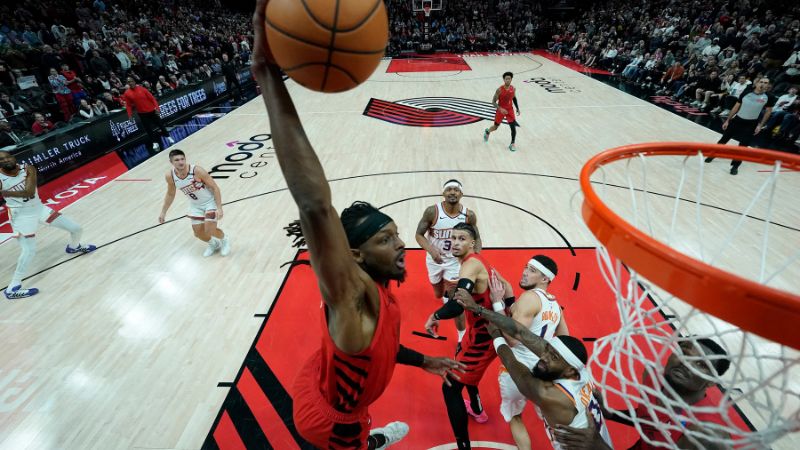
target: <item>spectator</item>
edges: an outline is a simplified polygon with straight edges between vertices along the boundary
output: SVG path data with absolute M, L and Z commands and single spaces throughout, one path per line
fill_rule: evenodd
M 49 77 L 48 78 L 51 88 L 55 96 L 64 117 L 64 121 L 69 121 L 75 112 L 75 108 L 71 91 L 67 85 L 67 81 L 65 77 L 57 72 L 55 68 L 51 68 Z
M 38 112 L 33 115 L 35 120 L 32 126 L 32 131 L 35 136 L 48 133 L 55 129 L 54 124 L 50 121 L 45 119 L 45 116 Z
M 72 100 L 74 104 L 79 105 L 81 99 L 88 97 L 87 93 L 84 90 L 81 80 L 74 71 L 69 70 L 69 66 L 67 64 L 63 64 L 61 68 L 61 74 L 65 79 L 72 96 Z
M 128 88 L 123 95 L 129 118 L 132 118 L 134 110 L 138 113 L 143 126 L 152 144 L 152 148 L 155 153 L 162 146 L 156 130 L 160 131 L 160 135 L 168 140 L 171 145 L 175 142 L 169 135 L 161 120 L 158 102 L 152 94 L 142 86 L 138 86 L 133 77 L 127 77 Z
M 227 89 L 231 94 L 234 102 L 238 101 L 241 97 L 241 88 L 236 71 L 236 65 L 235 60 L 230 59 L 227 53 L 222 53 L 222 62 L 221 69 L 226 81 Z
M 786 116 L 791 114 L 790 108 L 798 99 L 798 87 L 791 87 L 787 93 L 779 97 L 776 102 L 769 120 L 764 128 L 768 136 L 776 126 L 781 123 Z
M 95 116 L 97 117 L 109 114 L 109 110 L 107 106 L 102 99 L 96 99 L 92 106 L 93 111 Z
M 19 145 L 23 142 L 23 137 L 14 131 L 8 121 L 0 118 L 0 148 Z
M 89 103 L 86 98 L 80 100 L 78 112 L 82 118 L 89 120 L 95 118 L 93 107 Z

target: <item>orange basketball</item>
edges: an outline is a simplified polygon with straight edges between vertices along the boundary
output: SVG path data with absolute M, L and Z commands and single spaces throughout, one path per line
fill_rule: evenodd
M 325 92 L 339 92 L 351 89 L 363 82 L 374 72 L 384 53 L 388 38 L 388 20 L 383 0 L 270 0 L 266 9 L 266 26 L 267 40 L 276 62 L 293 80 L 310 89 Z

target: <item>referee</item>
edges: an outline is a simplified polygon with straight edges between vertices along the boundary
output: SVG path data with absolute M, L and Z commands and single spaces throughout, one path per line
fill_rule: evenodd
M 753 86 L 748 86 L 741 94 L 737 102 L 732 109 L 728 117 L 722 126 L 723 134 L 717 144 L 725 144 L 732 138 L 736 139 L 740 146 L 749 146 L 754 136 L 760 132 L 769 118 L 776 101 L 775 97 L 766 92 L 770 84 L 769 77 L 759 77 Z M 739 160 L 732 160 L 730 172 L 732 176 L 738 174 L 738 168 L 743 162 Z M 705 158 L 706 163 L 713 161 L 714 157 Z M 758 117 L 764 112 L 759 124 Z

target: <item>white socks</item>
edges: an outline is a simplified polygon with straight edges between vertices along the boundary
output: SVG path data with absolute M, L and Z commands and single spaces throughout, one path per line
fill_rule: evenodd
M 60 215 L 49 224 L 52 226 L 64 230 L 70 233 L 70 242 L 69 244 L 71 248 L 76 248 L 80 246 L 80 242 L 83 230 L 82 230 L 81 226 L 68 217 L 63 215 Z

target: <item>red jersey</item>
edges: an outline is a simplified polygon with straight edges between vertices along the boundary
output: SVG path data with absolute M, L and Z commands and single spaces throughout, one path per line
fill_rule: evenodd
M 367 406 L 377 400 L 387 386 L 392 376 L 400 343 L 400 327 L 401 313 L 395 298 L 388 288 L 378 284 L 380 303 L 379 319 L 370 346 L 359 354 L 353 355 L 345 353 L 338 349 L 329 334 L 327 322 L 324 311 L 321 323 L 323 329 L 322 362 L 320 377 L 320 389 L 329 404 L 339 411 L 349 413 Z
M 498 100 L 498 105 L 502 108 L 508 110 L 512 110 L 512 103 L 515 96 L 515 88 L 511 85 L 506 89 L 505 84 L 499 88 L 500 94 Z
M 327 307 L 322 308 L 322 346 L 299 368 L 293 391 L 293 417 L 298 432 L 309 442 L 319 448 L 328 449 L 352 448 L 365 449 L 371 421 L 367 410 L 368 406 L 379 398 L 391 380 L 400 343 L 400 327 L 401 313 L 395 298 L 388 288 L 378 284 L 380 307 L 378 322 L 369 347 L 358 354 L 348 354 L 338 349 L 329 334 L 327 320 Z
M 492 345 L 492 338 L 487 329 L 487 320 L 469 311 L 465 311 L 467 326 L 467 333 L 462 342 L 462 350 L 457 356 L 456 360 L 466 365 L 465 373 L 461 377 L 460 381 L 464 384 L 477 386 L 485 371 L 497 355 Z M 473 293 L 472 297 L 477 304 L 491 311 L 492 305 L 489 288 L 481 294 Z M 474 253 L 467 256 L 462 263 L 470 259 L 478 259 L 489 273 L 494 269 L 481 255 Z

